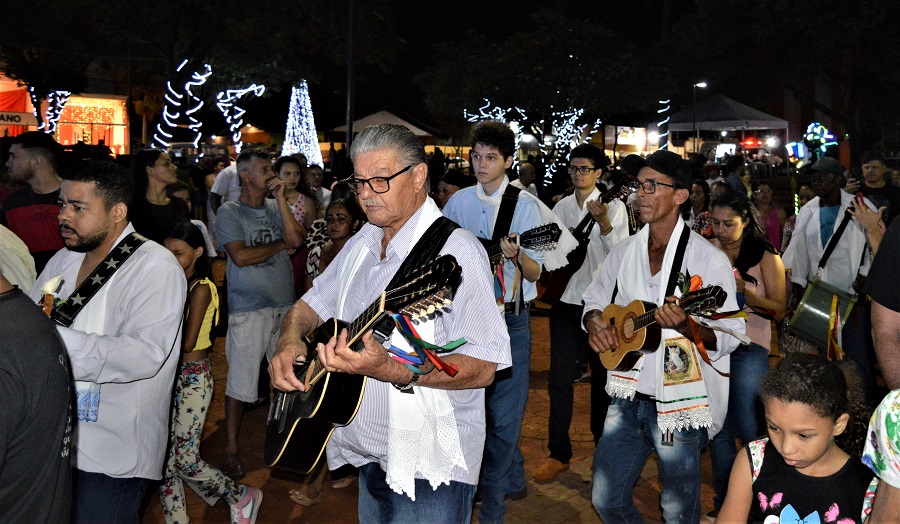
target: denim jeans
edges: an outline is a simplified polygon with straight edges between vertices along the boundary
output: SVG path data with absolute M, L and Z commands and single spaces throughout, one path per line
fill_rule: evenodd
M 714 505 L 716 509 L 721 508 L 727 492 L 729 476 L 737 453 L 735 438 L 739 439 L 744 446 L 764 433 L 760 428 L 762 405 L 758 396 L 761 383 L 769 370 L 769 353 L 764 347 L 752 342 L 747 346 L 741 346 L 731 354 L 731 374 L 729 386 L 729 398 L 727 414 L 721 430 L 713 439 L 710 445 L 713 472 L 714 496 Z
M 486 389 L 486 440 L 479 485 L 484 499 L 478 516 L 481 523 L 502 522 L 506 511 L 505 495 L 526 489 L 524 474 L 524 460 L 518 446 L 528 394 L 531 351 L 530 313 L 526 310 L 517 315 L 507 314 L 505 318 L 510 338 L 512 357 L 512 367 L 497 373 L 493 384 Z
M 73 522 L 77 524 L 93 524 L 100 523 L 131 524 L 140 522 L 140 508 L 146 492 L 155 481 L 141 478 L 115 478 L 103 474 L 87 472 L 75 469 L 73 479 L 74 497 Z
M 415 502 L 405 495 L 395 493 L 386 483 L 386 474 L 377 463 L 369 463 L 359 468 L 359 493 L 358 506 L 359 520 L 361 524 L 379 523 L 416 524 L 425 522 L 439 524 L 468 524 L 471 519 L 471 510 L 476 486 L 459 482 L 451 481 L 449 485 L 442 484 L 435 491 L 427 480 L 415 479 Z
M 706 428 L 675 431 L 672 445 L 662 445 L 660 431 L 657 424 L 657 410 L 655 401 L 613 398 L 609 407 L 602 437 L 595 451 L 593 471 L 592 502 L 605 524 L 644 522 L 633 500 L 633 490 L 649 455 L 655 451 L 659 458 L 659 477 L 662 488 L 660 502 L 665 523 L 697 523 L 701 517 L 700 486 L 700 452 L 707 441 Z

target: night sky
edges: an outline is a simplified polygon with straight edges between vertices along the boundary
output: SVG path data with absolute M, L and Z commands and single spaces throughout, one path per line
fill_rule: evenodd
M 585 2 L 580 0 L 545 2 L 530 0 L 488 2 L 472 0 L 462 0 L 423 8 L 423 3 L 410 0 L 396 0 L 396 24 L 398 36 L 407 43 L 389 75 L 372 68 L 357 67 L 355 119 L 387 107 L 392 107 L 427 121 L 419 89 L 410 79 L 432 65 L 430 54 L 436 42 L 459 41 L 470 29 L 486 35 L 497 42 L 518 31 L 531 31 L 534 27 L 529 14 L 546 6 L 552 6 L 566 12 L 572 17 L 596 20 L 625 39 L 660 33 L 662 0 L 635 0 L 628 2 L 604 0 Z M 345 124 L 346 100 L 346 68 L 335 67 L 323 74 L 322 84 L 310 86 L 311 99 L 317 130 L 321 131 Z M 290 95 L 289 85 L 260 101 L 248 101 L 245 120 L 278 133 L 283 132 Z M 670 0 L 672 7 L 670 23 L 693 7 L 691 0 Z

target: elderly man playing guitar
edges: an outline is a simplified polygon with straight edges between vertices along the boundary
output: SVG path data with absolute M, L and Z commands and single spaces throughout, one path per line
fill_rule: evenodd
M 370 222 L 348 241 L 347 245 L 284 319 L 276 354 L 269 365 L 274 385 L 284 392 L 308 391 L 312 380 L 297 377 L 297 367 L 314 359 L 333 378 L 354 374 L 368 377 L 360 397 L 347 399 L 354 415 L 348 425 L 335 428 L 326 448 L 329 468 L 350 464 L 359 468 L 359 521 L 364 522 L 469 522 L 485 439 L 484 387 L 492 382 L 495 371 L 511 365 L 509 337 L 497 314 L 487 256 L 475 236 L 443 218 L 426 190 L 427 168 L 424 146 L 408 129 L 393 124 L 367 127 L 354 141 L 350 151 L 355 171 L 351 180 Z M 410 284 L 406 276 L 419 268 L 407 265 L 424 251 L 436 255 L 454 255 L 462 268 L 462 278 L 453 298 L 453 310 L 429 315 L 430 319 L 414 326 L 415 339 L 404 329 L 365 329 L 358 340 L 348 340 L 350 329 L 341 329 L 325 344 L 309 347 L 302 341 L 330 316 L 347 321 L 366 313 L 368 304 L 385 304 L 383 290 Z M 423 346 L 423 339 L 453 352 L 416 361 L 415 355 L 399 360 L 395 347 Z M 284 416 L 291 401 L 281 394 L 270 412 L 275 416 Z M 405 326 L 403 317 L 393 317 L 399 327 Z M 269 436 L 279 432 L 272 421 Z M 288 446 L 305 446 L 302 441 Z
M 692 179 L 689 163 L 670 151 L 660 150 L 645 158 L 630 154 L 622 163 L 623 170 L 637 178 L 637 208 L 644 226 L 637 234 L 620 242 L 607 258 L 599 276 L 585 291 L 584 323 L 590 345 L 603 359 L 622 350 L 644 329 L 659 329 L 660 335 L 646 338 L 654 341 L 632 365 L 620 366 L 608 372 L 607 391 L 612 398 L 602 436 L 594 454 L 592 501 L 604 522 L 638 522 L 643 521 L 633 501 L 633 489 L 648 456 L 655 451 L 659 458 L 663 517 L 666 522 L 700 522 L 700 450 L 720 430 L 727 408 L 729 353 L 737 347 L 745 327 L 742 319 L 701 320 L 685 311 L 678 299 L 692 286 L 697 288 L 701 281 L 712 286 L 709 298 L 725 311 L 736 311 L 735 284 L 729 260 L 707 240 L 686 228 L 678 210 L 688 198 Z M 606 314 L 634 301 L 647 302 L 658 308 L 642 316 Z

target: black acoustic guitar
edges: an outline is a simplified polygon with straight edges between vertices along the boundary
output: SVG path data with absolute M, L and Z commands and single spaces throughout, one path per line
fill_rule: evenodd
M 560 299 L 572 277 L 583 266 L 587 253 L 590 233 L 596 222 L 591 214 L 587 213 L 578 225 L 571 232 L 578 242 L 578 246 L 567 255 L 568 264 L 553 271 L 543 273 L 540 280 L 544 290 L 538 299 L 549 305 L 555 305 Z M 610 189 L 599 197 L 601 203 L 606 204 L 631 192 L 632 176 L 625 175 Z
M 324 368 L 315 349 L 319 342 L 326 343 L 344 328 L 348 330 L 347 346 L 356 351 L 361 351 L 363 347 L 361 336 L 371 329 L 380 344 L 388 339 L 395 326 L 387 311 L 404 314 L 415 322 L 430 318 L 448 308 L 461 279 L 461 269 L 453 255 L 444 255 L 416 271 L 403 285 L 385 292 L 358 317 L 349 323 L 334 319 L 324 322 L 307 341 L 309 353 L 306 363 L 294 367 L 296 377 L 307 386 L 306 391 L 285 392 L 277 390 L 268 415 L 264 459 L 268 465 L 303 474 L 309 473 L 317 464 L 334 429 L 350 423 L 358 411 L 365 387 L 366 376 L 328 372 Z

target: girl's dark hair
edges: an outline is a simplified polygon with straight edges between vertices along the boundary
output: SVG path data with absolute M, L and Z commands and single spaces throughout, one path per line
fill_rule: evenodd
M 704 203 L 700 212 L 708 211 L 710 206 L 710 189 L 709 185 L 705 180 L 699 179 L 692 180 L 691 186 L 696 185 L 700 186 L 704 194 Z M 689 197 L 682 206 L 682 218 L 689 219 L 692 208 L 692 204 Z M 692 187 L 686 188 L 691 192 L 693 191 Z
M 143 200 L 146 199 L 146 194 L 149 183 L 148 173 L 146 172 L 147 167 L 154 165 L 157 160 L 165 151 L 156 149 L 144 149 L 135 154 L 132 164 L 132 172 L 134 183 L 134 198 Z
M 300 175 L 298 179 L 297 191 L 306 196 L 315 199 L 315 195 L 307 183 L 305 175 L 307 168 L 296 158 L 292 156 L 282 156 L 275 161 L 273 168 L 277 176 L 282 168 L 285 164 L 293 164 L 299 167 Z
M 206 243 L 205 239 L 199 227 L 190 221 L 178 222 L 166 238 L 181 240 L 188 244 L 191 248 L 195 249 L 199 247 L 204 249 L 204 254 L 195 262 L 195 278 L 204 278 L 209 276 L 209 264 Z
M 355 197 L 349 198 L 341 198 L 336 200 L 332 200 L 326 208 L 326 215 L 331 208 L 337 206 L 343 207 L 350 215 L 352 220 L 360 222 L 360 227 L 367 222 L 367 217 L 359 205 Z M 356 232 L 359 228 L 353 229 L 351 234 Z
M 760 396 L 764 403 L 771 399 L 775 399 L 785 402 L 798 402 L 809 406 L 816 414 L 833 422 L 845 412 L 850 416 L 844 433 L 835 437 L 836 444 L 853 458 L 861 457 L 871 411 L 865 401 L 859 377 L 850 361 L 839 365 L 820 356 L 800 353 L 790 353 L 763 380 L 760 390 Z
M 757 211 L 747 195 L 741 192 L 730 191 L 720 195 L 710 205 L 710 210 L 719 207 L 726 207 L 730 209 L 740 218 L 749 221 L 744 230 L 740 250 L 735 260 L 734 265 L 738 270 L 743 280 L 757 285 L 757 280 L 748 274 L 749 269 L 757 265 L 766 251 L 776 254 L 780 254 L 769 241 L 765 232 L 760 224 Z

